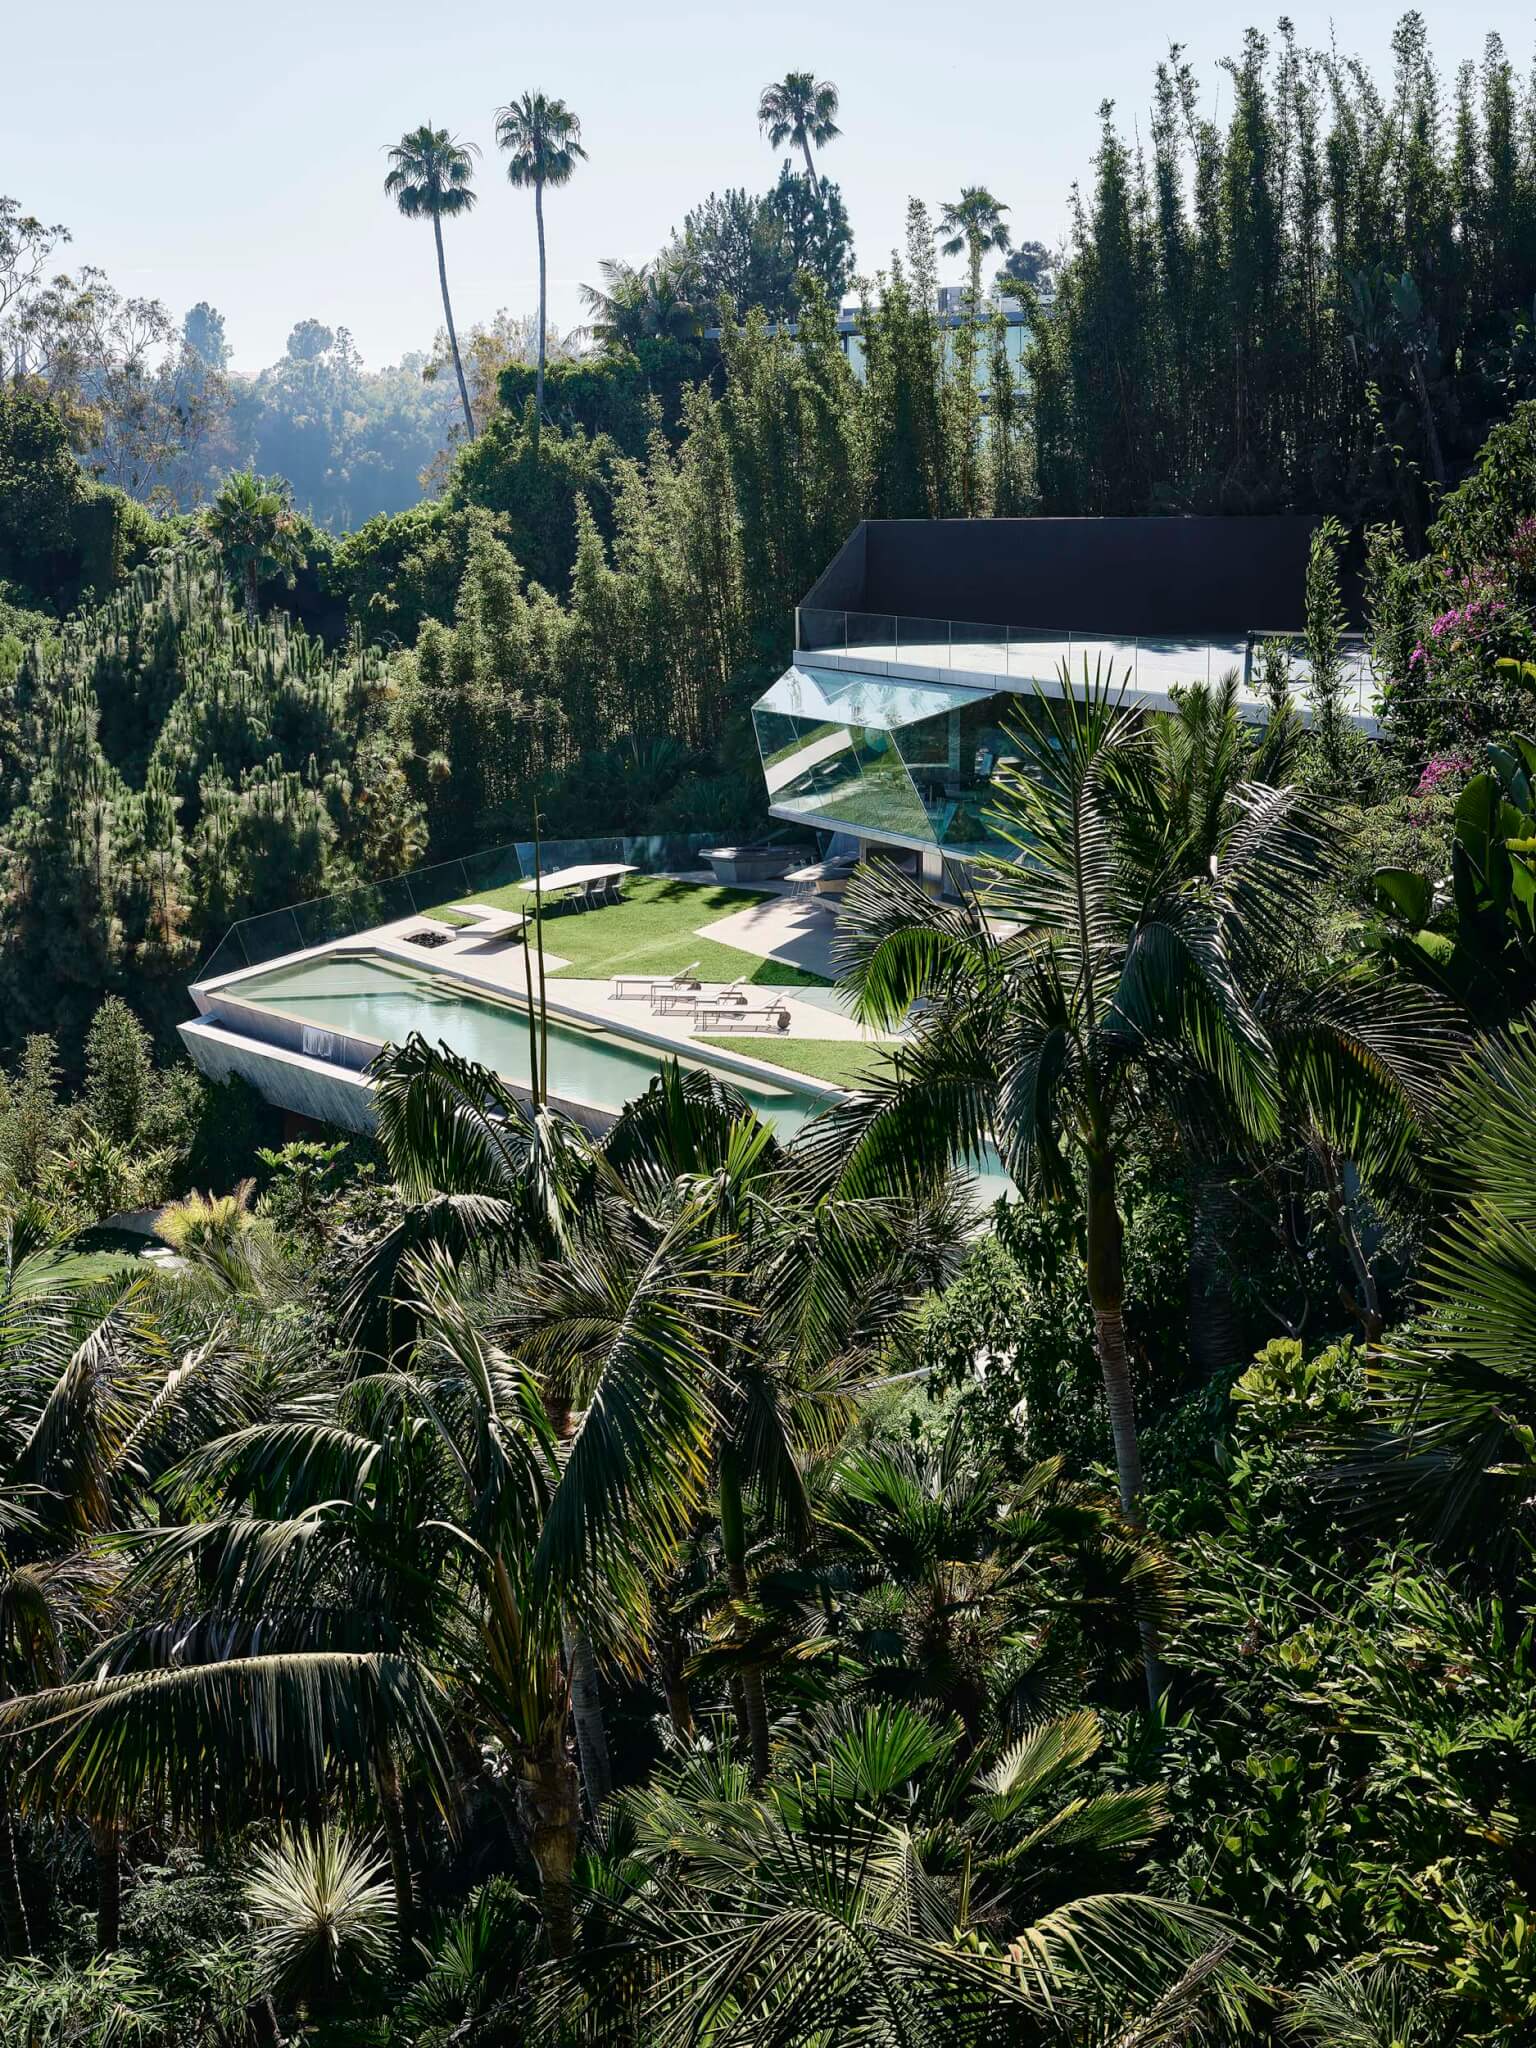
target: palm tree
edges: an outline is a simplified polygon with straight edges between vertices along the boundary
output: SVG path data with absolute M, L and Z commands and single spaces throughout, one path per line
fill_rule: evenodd
M 602 259 L 598 265 L 603 281 L 602 287 L 582 286 L 582 297 L 593 318 L 592 331 L 602 342 L 632 347 L 643 339 L 693 340 L 703 334 L 705 324 L 698 310 L 682 295 L 679 266 L 663 257 L 635 267 L 621 259 Z
M 954 1271 L 969 1214 L 945 1186 L 915 1203 L 888 1190 L 849 1200 L 790 1147 L 784 1150 L 733 1091 L 671 1067 L 622 1117 L 601 1148 L 601 1164 L 623 1200 L 594 1206 L 571 1254 L 520 1280 L 507 1334 L 531 1360 L 572 1380 L 585 1402 L 540 1544 L 540 1563 L 555 1584 L 578 1581 L 587 1557 L 613 1570 L 640 1551 L 656 1573 L 668 1568 L 699 1509 L 713 1495 L 725 1584 L 723 1657 L 739 1689 L 743 1747 L 757 1778 L 770 1768 L 770 1733 L 764 1683 L 765 1645 L 752 1574 L 751 1523 L 795 1548 L 809 1537 L 812 1518 L 803 1472 L 804 1457 L 829 1448 L 852 1412 L 853 1391 L 910 1329 L 915 1302 Z M 667 1356 L 648 1359 L 636 1352 L 659 1255 L 682 1237 L 701 1261 L 692 1329 L 703 1355 L 689 1370 L 681 1331 Z M 641 1385 L 651 1417 L 649 1442 L 614 1425 L 637 1411 Z
M 788 72 L 782 80 L 766 86 L 760 94 L 757 115 L 760 128 L 767 134 L 771 147 L 777 149 L 786 142 L 802 151 L 812 192 L 819 197 L 820 188 L 811 150 L 813 141 L 819 149 L 837 138 L 841 132 L 835 121 L 840 106 L 837 87 L 831 81 L 817 81 L 813 72 Z
M 535 436 L 543 418 L 547 323 L 547 283 L 543 196 L 545 187 L 563 187 L 573 176 L 577 162 L 586 160 L 579 118 L 561 101 L 533 91 L 497 110 L 495 138 L 499 147 L 508 153 L 507 178 L 515 188 L 534 188 L 539 258 L 539 328 L 535 415 Z
M 1102 675 L 1085 674 L 1079 687 L 1064 672 L 1059 700 L 1039 692 L 1031 717 L 1013 737 L 1021 766 L 1000 778 L 994 818 L 1021 857 L 978 863 L 980 894 L 954 909 L 933 903 L 916 883 L 881 865 L 861 872 L 847 893 L 840 933 L 842 960 L 861 1022 L 891 1029 L 921 1003 L 893 1077 L 823 1120 L 826 1148 L 845 1151 L 841 1185 L 858 1193 L 874 1175 L 908 1181 L 945 1168 L 958 1152 L 980 1158 L 992 1132 L 1021 1191 L 1038 1200 L 1082 1200 L 1086 1274 L 1124 1516 L 1142 1525 L 1140 1452 L 1123 1317 L 1123 1233 L 1118 1181 L 1123 1150 L 1152 1102 L 1199 1085 L 1243 1134 L 1267 1138 L 1279 1129 L 1280 1087 L 1273 1048 L 1238 977 L 1237 962 L 1258 926 L 1292 927 L 1317 845 L 1297 791 L 1253 790 L 1242 795 L 1243 825 L 1217 874 L 1189 880 L 1149 822 L 1147 730 Z M 1143 1626 L 1149 1692 L 1162 1689 L 1156 1630 Z
M 983 258 L 989 251 L 1006 255 L 1011 245 L 1011 235 L 1002 217 L 1010 210 L 982 186 L 963 187 L 958 199 L 942 206 L 937 233 L 949 237 L 941 244 L 944 255 L 956 256 L 965 251 L 968 255 L 970 276 L 969 289 L 973 314 L 981 303 L 981 275 Z
M 141 1280 L 124 1284 L 104 1306 L 81 1288 L 103 1280 L 94 1262 L 66 1256 L 26 1207 L 9 1213 L 0 1232 L 0 1717 L 22 1715 L 60 1683 L 92 1639 L 114 1574 L 93 1541 L 159 1505 L 168 1472 L 189 1448 L 251 1412 L 251 1392 L 226 1326 L 216 1325 L 196 1340 L 177 1345 Z M 105 1953 L 116 1946 L 119 1908 L 118 1839 L 126 1807 L 105 1789 L 81 1802 L 92 1827 L 98 1878 L 97 1946 Z M 11 1811 L 22 1760 L 12 1745 L 0 1745 L 0 1932 L 13 1955 L 32 1946 L 15 1861 Z
M 1293 926 L 1277 925 L 1273 946 L 1258 926 L 1244 940 L 1243 980 L 1277 1055 L 1284 1145 L 1275 1156 L 1242 1156 L 1230 1120 L 1199 1083 L 1172 1106 L 1187 1153 L 1191 1210 L 1190 1296 L 1192 1360 L 1207 1376 L 1237 1361 L 1241 1345 L 1228 1257 L 1240 1186 L 1296 1159 L 1323 1199 L 1351 1268 L 1357 1311 L 1366 1336 L 1377 1334 L 1378 1303 L 1359 1214 L 1362 1197 L 1395 1192 L 1422 1150 L 1438 1085 L 1461 1040 L 1450 1008 L 1367 962 L 1302 969 L 1297 963 Z M 1259 787 L 1290 785 L 1298 755 L 1300 724 L 1282 695 L 1257 740 L 1245 730 L 1237 709 L 1238 679 L 1234 672 L 1215 685 L 1196 684 L 1180 690 L 1175 709 L 1148 717 L 1148 815 L 1171 870 L 1193 885 L 1224 868 L 1244 832 L 1251 797 Z M 1315 896 L 1341 872 L 1337 847 L 1320 838 L 1311 876 L 1295 876 L 1299 902 Z
M 531 1113 L 486 1071 L 415 1038 L 382 1060 L 376 1096 L 381 1141 L 412 1206 L 360 1263 L 346 1294 L 346 1324 L 362 1342 L 386 1350 L 408 1336 L 410 1312 L 389 1337 L 376 1316 L 381 1299 L 408 1297 L 401 1275 L 430 1246 L 499 1280 L 507 1303 L 496 1334 L 538 1376 L 548 1423 L 561 1447 L 558 1483 L 540 1534 L 535 1597 L 565 1603 L 567 1654 L 606 1625 L 586 1612 L 588 1580 L 611 1611 L 613 1586 L 628 1583 L 632 1605 L 645 1599 L 642 1579 L 664 1577 L 690 1524 L 714 1497 L 747 1754 L 766 1773 L 770 1736 L 756 1636 L 748 1545 L 751 1514 L 792 1542 L 810 1527 L 798 1456 L 849 1411 L 845 1386 L 902 1333 L 915 1297 L 946 1276 L 965 1221 L 943 1198 L 842 1197 L 774 1139 L 738 1095 L 704 1075 L 667 1070 L 596 1148 L 547 1112 Z M 597 1754 L 596 1729 L 578 1698 L 578 1726 L 584 1765 Z
M 468 435 L 474 437 L 474 421 L 457 339 L 448 286 L 442 232 L 442 219 L 467 214 L 477 201 L 472 187 L 473 159 L 479 152 L 474 144 L 461 144 L 456 138 L 428 123 L 403 135 L 399 143 L 389 148 L 390 168 L 383 185 L 386 195 L 395 199 L 400 213 L 407 219 L 432 218 L 443 309 Z
M 1149 1596 L 1170 1613 L 1174 1606 L 1168 1561 L 1151 1539 L 1129 1535 L 1111 1500 L 1065 1477 L 1060 1459 L 1037 1462 L 1021 1470 L 999 1442 L 979 1442 L 973 1425 L 958 1407 L 942 1437 L 920 1442 L 856 1441 L 836 1457 L 816 1503 L 820 1553 L 830 1559 L 848 1615 L 857 1696 L 906 1702 L 959 1719 L 962 1752 L 1017 1729 L 1060 1693 L 1079 1698 L 1090 1675 L 1079 1664 L 1085 1620 L 1098 1611 L 1106 1666 L 1118 1668 Z M 1074 1620 L 1063 1652 L 1048 1617 L 1069 1609 Z
M 1532 1129 L 1536 1127 L 1536 1055 L 1523 1024 L 1481 1042 L 1450 1082 L 1441 1120 L 1441 1171 L 1454 1196 L 1452 1210 L 1422 1263 L 1421 1285 L 1427 1316 L 1373 1360 L 1372 1383 L 1384 1436 L 1363 1462 L 1394 1517 L 1405 1509 L 1437 1538 L 1472 1546 L 1504 1567 L 1525 1557 L 1536 1457 L 1536 1217 L 1530 1162 Z M 1349 1484 L 1359 1483 L 1361 1463 L 1349 1467 Z
M 1004 1748 L 960 1758 L 955 1725 L 895 1703 L 857 1711 L 834 1710 L 800 1733 L 762 1786 L 729 1750 L 697 1754 L 621 1799 L 621 1842 L 596 1883 L 610 1938 L 558 1973 L 548 1995 L 568 2016 L 583 2008 L 629 2020 L 634 2038 L 683 2042 L 725 2038 L 784 2048 L 816 2040 L 869 2048 L 941 2039 L 968 2048 L 991 2042 L 1080 2042 L 1095 2036 L 1097 2021 L 1194 1987 L 1215 1995 L 1225 1930 L 1212 1914 L 1128 1889 L 1082 1895 L 1079 1856 L 1128 1864 L 1164 1824 L 1159 1790 L 1097 1783 L 1091 1770 L 1104 1733 L 1088 1710 L 1032 1724 Z
M 247 616 L 254 624 L 259 615 L 258 591 L 261 580 L 281 573 L 291 583 L 295 569 L 303 562 L 303 550 L 289 484 L 279 477 L 264 477 L 246 469 L 228 476 L 202 517 L 205 533 L 241 591 Z

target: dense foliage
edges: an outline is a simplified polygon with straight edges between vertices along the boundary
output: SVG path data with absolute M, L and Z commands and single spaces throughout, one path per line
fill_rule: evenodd
M 243 403 L 207 304 L 156 355 L 154 310 L 45 273 L 60 231 L 0 210 L 0 1242 L 0 2037 L 52 2048 L 470 2048 L 1242 2042 L 1345 2048 L 1523 2048 L 1536 2031 L 1531 1899 L 1536 1252 L 1529 1158 L 1536 1103 L 1536 398 L 1528 397 L 1533 125 L 1497 46 L 1440 115 L 1420 22 L 1405 19 L 1391 93 L 1336 57 L 1248 40 L 1219 133 L 1176 52 L 1162 74 L 1145 170 L 1106 127 L 1094 191 L 1036 333 L 1033 395 L 1015 395 L 996 326 L 936 318 L 935 240 L 965 255 L 969 311 L 1011 239 L 999 198 L 962 182 L 867 293 L 862 380 L 833 321 L 847 247 L 816 155 L 838 139 L 836 88 L 797 71 L 762 92 L 764 135 L 799 155 L 771 203 L 734 193 L 696 210 L 657 265 L 608 268 L 595 349 L 572 357 L 513 324 L 451 329 L 429 384 L 399 372 L 400 431 L 373 422 L 345 336 L 302 322 L 270 382 L 268 427 L 228 446 L 208 411 Z M 1013 515 L 1038 509 L 1332 508 L 1356 529 L 1385 726 L 1367 745 L 1342 708 L 1343 526 L 1318 529 L 1306 590 L 1307 723 L 1282 643 L 1256 650 L 1268 721 L 1245 726 L 1231 678 L 1140 716 L 1104 674 L 1021 710 L 997 821 L 1027 860 L 982 862 L 955 903 L 874 862 L 849 885 L 837 934 L 847 1002 L 901 1041 L 863 1085 L 787 1143 L 706 1073 L 670 1067 L 599 1136 L 420 1038 L 378 1062 L 376 1141 L 281 1140 L 265 1104 L 167 1057 L 191 971 L 230 920 L 522 834 L 761 825 L 746 705 L 787 651 L 790 608 L 861 515 Z M 539 209 L 578 130 L 564 104 L 532 93 L 503 110 L 505 148 Z M 390 198 L 440 228 L 472 165 L 450 135 L 402 136 Z M 436 496 L 406 488 L 416 403 L 435 409 Z M 996 1152 L 1014 1193 L 980 1217 L 966 1169 Z M 761 305 L 701 309 L 688 267 Z M 1029 243 L 1011 272 L 1027 295 L 1053 266 Z M 399 484 L 353 489 L 385 442 Z
M 1065 512 L 1335 510 L 1352 520 L 1391 518 L 1417 543 L 1434 490 L 1459 473 L 1511 396 L 1528 396 L 1536 270 L 1536 174 L 1528 91 L 1498 36 L 1489 37 L 1481 66 L 1464 65 L 1448 94 L 1435 71 L 1423 15 L 1407 13 L 1394 35 L 1395 73 L 1386 89 L 1339 49 L 1307 50 L 1283 20 L 1273 41 L 1251 30 L 1227 67 L 1230 114 L 1220 125 L 1205 109 L 1204 85 L 1179 45 L 1158 68 L 1146 144 L 1130 146 L 1106 104 L 1092 182 L 1077 200 L 1072 243 L 1032 358 L 1039 489 L 1046 508 Z

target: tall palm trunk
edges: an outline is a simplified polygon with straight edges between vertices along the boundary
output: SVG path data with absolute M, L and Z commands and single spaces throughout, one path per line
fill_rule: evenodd
M 519 1787 L 530 1845 L 539 1873 L 543 1917 L 551 1954 L 558 1958 L 568 1956 L 574 1948 L 574 1903 L 572 1880 L 578 1837 L 580 1798 L 576 1775 L 561 1738 L 553 1738 L 526 1761 Z
M 546 355 L 547 304 L 546 246 L 542 200 L 542 179 L 535 181 L 535 195 L 539 272 L 539 329 L 537 343 L 536 401 L 534 427 L 534 445 L 537 449 L 544 412 L 544 394 Z
M 731 1600 L 743 1613 L 750 1598 L 750 1581 L 747 1565 L 744 1508 L 739 1460 L 734 1447 L 727 1445 L 721 1451 L 719 1485 L 721 1539 Z M 754 1782 L 765 1780 L 769 1769 L 769 1737 L 766 1704 L 761 1667 L 753 1661 L 740 1665 L 741 1717 Z
M 589 1817 L 594 1820 L 612 1788 L 612 1773 L 599 1678 L 588 1633 L 574 1628 L 565 1633 L 564 1644 L 577 1749 Z
M 33 1944 L 21 1886 L 17 1849 L 10 1796 L 10 1772 L 0 1770 L 0 1931 L 3 1935 L 7 1953 L 12 1957 L 22 1957 L 32 1952 Z
M 121 1838 L 116 1818 L 100 1818 L 91 1823 L 97 1894 L 96 1948 L 99 1955 L 110 1955 L 119 1946 L 121 1925 Z
M 1121 1508 L 1127 1522 L 1137 1529 L 1143 1528 L 1141 1459 L 1123 1318 L 1123 1228 L 1118 1209 L 1115 1160 L 1106 1143 L 1096 1142 L 1087 1147 L 1087 1188 L 1086 1249 L 1087 1284 L 1094 1320 L 1096 1348 L 1102 1375 L 1113 1444 Z M 1149 1702 L 1155 1706 L 1164 1688 L 1160 1644 L 1155 1623 L 1144 1617 L 1139 1624 Z
M 599 1676 L 587 1630 L 566 1622 L 562 1624 L 562 1640 L 581 1775 L 589 1815 L 594 1819 L 613 1786 Z M 545 1413 L 560 1445 L 562 1456 L 568 1451 L 576 1420 L 568 1387 L 548 1387 L 544 1397 Z
M 399 1774 L 386 1738 L 381 1737 L 374 1746 L 373 1771 L 396 1902 L 396 1937 L 398 1961 L 402 1970 L 411 1962 L 416 1924 L 415 1891 Z
M 243 576 L 245 609 L 249 620 L 254 624 L 259 620 L 258 563 L 253 559 L 247 561 L 244 567 Z
M 1189 1342 L 1192 1363 L 1202 1378 L 1210 1379 L 1237 1362 L 1240 1349 L 1239 1321 L 1232 1288 L 1230 1259 L 1234 1214 L 1231 1174 L 1235 1170 L 1231 1159 L 1210 1160 L 1191 1155 L 1189 1159 L 1191 1230 L 1188 1276 Z
M 806 167 L 807 176 L 813 196 L 819 199 L 820 193 L 819 182 L 812 158 L 812 154 L 808 135 L 801 133 L 801 145 Z
M 476 432 L 455 329 L 447 280 L 440 214 L 434 209 L 433 222 L 441 293 L 446 324 L 455 371 L 464 414 L 467 435 L 473 439 Z
M 656 1647 L 657 1675 L 664 1695 L 673 1732 L 682 1741 L 691 1743 L 695 1732 L 695 1723 L 685 1666 L 684 1647 L 675 1624 L 670 1615 L 665 1615 L 659 1626 Z

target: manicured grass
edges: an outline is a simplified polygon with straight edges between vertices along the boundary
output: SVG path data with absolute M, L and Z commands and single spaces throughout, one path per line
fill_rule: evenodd
M 748 1056 L 838 1086 L 855 1089 L 874 1079 L 885 1061 L 888 1047 L 854 1040 L 823 1040 L 795 1038 L 780 1034 L 739 1033 L 700 1036 L 696 1043 L 744 1053 Z
M 550 972 L 550 978 L 606 979 L 619 972 L 662 976 L 677 972 L 696 962 L 701 980 L 724 983 L 740 978 L 761 986 L 826 986 L 824 977 L 698 936 L 698 928 L 762 900 L 757 892 L 653 877 L 630 877 L 621 904 L 583 912 L 545 912 L 544 941 L 548 950 L 568 964 Z M 517 883 L 460 900 L 530 910 L 533 896 Z M 445 910 L 427 914 L 446 918 Z

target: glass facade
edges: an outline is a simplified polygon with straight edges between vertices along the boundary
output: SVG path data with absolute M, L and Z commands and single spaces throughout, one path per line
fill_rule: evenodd
M 774 812 L 815 826 L 955 853 L 1010 852 L 989 817 L 992 778 L 1018 751 L 1007 732 L 1026 713 L 1018 695 L 972 689 L 956 684 L 902 682 L 875 675 L 796 664 L 754 706 L 753 715 L 769 803 Z

